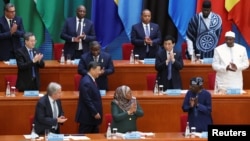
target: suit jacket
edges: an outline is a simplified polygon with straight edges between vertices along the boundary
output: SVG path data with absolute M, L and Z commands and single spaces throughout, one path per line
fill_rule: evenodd
M 48 94 L 47 94 L 45 95 L 39 99 L 36 106 L 34 119 L 35 129 L 36 133 L 40 135 L 44 135 L 45 128 L 46 129 L 52 129 L 52 126 L 54 126 L 58 125 L 57 131 L 55 132 L 60 133 L 60 124 L 57 123 L 57 119 L 53 118 L 53 114 L 52 107 L 50 103 Z M 58 117 L 63 116 L 64 116 L 64 113 L 62 108 L 61 101 L 60 99 L 56 100 L 56 101 L 58 108 Z
M 22 38 L 24 34 L 24 29 L 22 21 L 23 20 L 19 17 L 14 17 L 13 19 L 16 23 L 18 26 L 18 27 L 17 31 L 13 34 L 11 36 L 10 29 L 7 19 L 6 21 L 5 15 L 0 18 L 0 61 L 6 61 L 14 57 L 11 57 L 11 52 L 13 53 L 18 49 L 22 47 L 21 41 L 20 38 Z
M 75 121 L 79 123 L 93 125 L 97 125 L 101 124 L 103 116 L 102 103 L 102 101 L 100 93 L 98 88 L 93 80 L 89 75 L 85 75 L 80 81 L 79 94 L 78 104 L 75 119 Z M 98 112 L 101 116 L 101 119 L 95 119 L 94 117 Z
M 114 68 L 112 59 L 110 55 L 111 54 L 109 54 L 105 52 L 100 52 L 99 56 L 99 60 L 98 61 L 105 70 L 104 74 L 100 75 L 96 80 L 99 89 L 108 90 L 108 75 L 114 73 Z M 83 76 L 87 74 L 88 72 L 88 66 L 89 62 L 94 61 L 93 57 L 90 51 L 82 55 L 80 61 L 78 65 L 78 73 L 82 75 Z
M 25 90 L 29 90 L 29 87 L 32 82 L 33 84 L 32 77 L 33 79 L 32 72 L 32 67 L 34 67 L 36 78 L 37 89 L 38 88 L 40 88 L 40 79 L 39 68 L 44 68 L 45 66 L 45 64 L 43 60 L 42 60 L 39 62 L 33 63 L 31 59 L 28 51 L 26 47 L 21 47 L 23 48 L 18 49 L 16 53 L 16 58 L 18 70 L 18 75 L 16 85 L 17 89 L 21 91 Z M 34 57 L 35 55 L 36 54 L 40 51 L 34 48 L 33 51 Z
M 146 56 L 146 52 L 147 46 L 144 41 L 145 37 L 145 35 L 144 28 L 142 23 L 139 23 L 132 26 L 131 38 L 131 42 L 134 46 L 134 54 L 139 54 L 139 59 L 144 59 Z M 150 37 L 153 42 L 152 47 L 150 44 L 149 47 L 149 58 L 155 58 L 157 52 L 160 44 L 161 44 L 161 33 L 158 24 L 152 23 L 150 23 Z
M 168 71 L 168 66 L 166 64 L 167 54 L 165 49 L 163 49 L 157 54 L 155 62 L 155 69 L 157 70 L 157 74 L 158 84 L 164 86 L 164 90 L 168 89 L 167 88 L 168 79 L 167 81 Z M 176 89 L 182 89 L 182 83 L 180 73 L 180 71 L 183 67 L 183 61 L 181 52 L 178 51 L 174 49 L 173 52 L 174 53 L 175 53 L 174 59 L 175 57 L 175 61 L 172 65 L 172 78 L 173 88 Z
M 75 37 L 77 37 L 77 29 L 76 25 L 77 21 L 76 22 L 76 17 L 72 17 L 67 19 L 66 20 L 63 27 L 61 34 L 61 37 L 64 41 L 65 39 L 64 49 L 64 53 L 66 57 L 67 54 L 71 54 L 69 55 L 74 56 L 74 53 L 78 46 L 78 43 L 76 42 L 72 42 L 72 38 Z M 96 37 L 93 22 L 85 18 L 84 19 L 84 24 L 83 22 L 82 33 L 83 31 L 86 35 L 86 39 L 84 40 L 82 40 L 83 53 L 88 52 L 89 50 L 89 42 L 96 40 Z

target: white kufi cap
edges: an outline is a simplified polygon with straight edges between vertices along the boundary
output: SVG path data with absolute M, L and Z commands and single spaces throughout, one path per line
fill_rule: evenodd
M 225 37 L 231 37 L 235 38 L 235 33 L 231 31 L 227 31 L 229 32 L 226 32 Z

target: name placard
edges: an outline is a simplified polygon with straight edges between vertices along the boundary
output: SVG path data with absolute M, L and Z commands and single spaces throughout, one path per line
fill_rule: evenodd
M 16 65 L 17 64 L 16 59 L 10 59 L 9 61 L 9 65 Z
M 180 95 L 181 93 L 181 89 L 167 89 L 165 93 L 168 95 Z
M 226 93 L 230 95 L 240 95 L 241 93 L 241 89 L 237 88 L 230 88 L 226 90 Z
M 49 134 L 48 137 L 48 141 L 63 141 L 64 139 L 64 134 Z
M 140 139 L 141 137 L 140 133 L 136 132 L 132 132 L 130 133 L 126 133 L 125 135 L 125 139 Z
M 212 64 L 213 60 L 213 58 L 203 58 L 203 64 Z
M 106 90 L 99 90 L 101 95 L 101 96 L 105 96 L 106 94 Z
M 155 64 L 155 58 L 144 58 L 144 64 Z
M 80 60 L 81 59 L 74 59 L 73 64 L 78 65 Z
M 24 96 L 34 97 L 32 96 L 36 97 L 34 96 L 39 96 L 39 91 L 31 90 L 27 90 L 25 91 L 24 92 Z

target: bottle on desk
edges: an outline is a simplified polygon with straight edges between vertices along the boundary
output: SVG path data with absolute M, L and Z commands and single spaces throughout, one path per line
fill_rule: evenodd
M 9 97 L 11 95 L 10 90 L 10 82 L 8 80 L 6 88 L 6 96 Z
M 130 64 L 134 64 L 135 63 L 133 50 L 131 50 L 130 59 Z
M 60 59 L 60 63 L 62 64 L 66 63 L 65 62 L 64 50 L 62 48 L 62 53 Z
M 194 63 L 195 63 L 196 58 L 195 55 L 195 51 L 193 51 L 193 54 L 191 56 L 191 62 Z
M 36 139 L 35 126 L 35 124 L 32 124 L 32 128 L 30 136 L 31 140 L 31 141 L 35 141 Z
M 153 91 L 154 95 L 158 95 L 159 93 L 159 89 L 158 80 L 155 81 L 154 90 Z
M 108 123 L 108 127 L 106 133 L 106 137 L 107 139 L 111 139 L 112 137 L 111 133 L 112 135 L 111 130 L 111 125 L 112 124 Z
M 190 136 L 190 131 L 189 122 L 187 122 L 185 132 L 185 138 L 189 138 Z

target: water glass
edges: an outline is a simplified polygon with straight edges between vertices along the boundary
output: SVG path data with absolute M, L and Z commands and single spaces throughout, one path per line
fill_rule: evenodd
M 139 54 L 135 54 L 134 58 L 135 64 L 139 64 Z
M 116 134 L 118 129 L 117 128 L 113 128 L 112 137 L 112 139 L 116 139 L 117 137 L 117 135 Z
M 196 62 L 199 63 L 200 63 L 200 54 L 196 54 Z
M 164 92 L 163 88 L 164 86 L 163 85 L 159 85 L 159 95 L 162 95 Z
M 48 136 L 50 132 L 50 129 L 45 129 L 45 141 L 48 141 Z
M 16 96 L 16 87 L 15 86 L 11 86 L 11 96 L 14 97 Z
M 191 138 L 195 138 L 195 134 L 194 134 L 196 131 L 196 127 L 191 127 Z
M 71 55 L 69 54 L 67 54 L 66 58 L 66 62 L 67 64 L 71 64 Z

